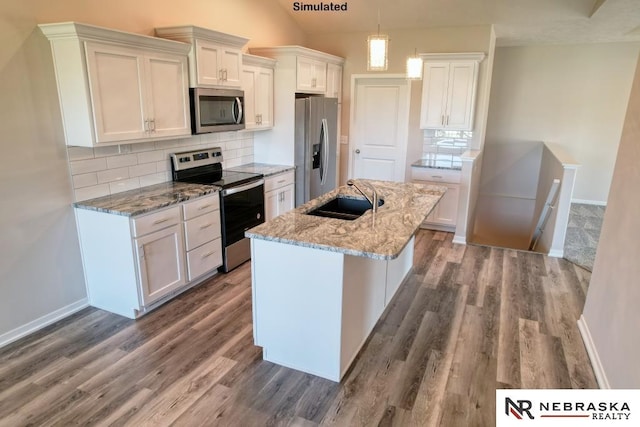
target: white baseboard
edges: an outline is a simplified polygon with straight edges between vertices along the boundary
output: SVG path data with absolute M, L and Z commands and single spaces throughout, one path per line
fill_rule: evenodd
M 19 327 L 0 335 L 0 347 L 7 345 L 36 331 L 45 327 L 84 308 L 88 306 L 88 298 L 83 298 L 83 299 L 68 305 Z
M 452 240 L 453 243 L 459 244 L 466 245 L 466 238 L 463 236 L 454 235 L 454 237 Z
M 571 203 L 582 204 L 594 205 L 601 206 L 606 206 L 608 202 L 604 201 L 589 200 L 583 199 L 573 199 L 572 198 Z
M 564 254 L 564 250 L 559 250 L 555 249 L 557 250 L 550 250 L 548 254 L 546 254 L 550 257 L 561 258 L 563 258 Z
M 597 382 L 601 389 L 609 389 L 611 388 L 594 343 L 584 316 L 582 314 L 577 323 L 581 336 L 589 357 Z

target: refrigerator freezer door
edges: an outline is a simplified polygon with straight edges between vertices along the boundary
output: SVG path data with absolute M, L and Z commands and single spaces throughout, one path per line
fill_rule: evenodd
M 311 175 L 312 162 L 306 162 L 306 131 L 308 119 L 307 112 L 308 108 L 307 104 L 308 98 L 295 99 L 295 129 L 294 133 L 295 143 L 294 147 L 295 171 L 295 205 L 298 206 L 307 201 L 310 193 L 310 182 L 308 178 Z
M 320 120 L 321 128 L 325 131 L 318 137 L 323 139 L 324 152 L 322 154 L 322 161 L 323 167 L 322 178 L 319 190 L 316 194 L 311 193 L 311 198 L 315 198 L 336 188 L 337 148 L 337 99 L 333 98 L 321 98 L 323 106 L 323 116 Z
M 332 190 L 336 187 L 337 123 L 337 98 L 310 97 L 296 99 L 295 120 L 296 120 L 295 135 L 296 197 L 296 206 L 302 204 L 327 192 Z

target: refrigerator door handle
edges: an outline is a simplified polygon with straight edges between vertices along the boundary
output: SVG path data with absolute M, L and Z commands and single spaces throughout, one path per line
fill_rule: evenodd
M 329 159 L 328 126 L 326 118 L 323 118 L 321 124 L 321 130 L 322 142 L 321 140 L 322 148 L 322 153 L 320 169 L 321 181 L 321 185 L 324 185 L 326 181 L 327 170 Z

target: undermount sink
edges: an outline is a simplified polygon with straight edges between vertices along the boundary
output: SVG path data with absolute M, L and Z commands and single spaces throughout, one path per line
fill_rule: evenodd
M 338 196 L 324 204 L 306 213 L 308 215 L 332 218 L 346 220 L 354 220 L 358 218 L 368 210 L 372 208 L 371 202 L 363 198 L 351 198 Z M 378 202 L 378 206 L 382 206 L 385 200 L 381 199 Z

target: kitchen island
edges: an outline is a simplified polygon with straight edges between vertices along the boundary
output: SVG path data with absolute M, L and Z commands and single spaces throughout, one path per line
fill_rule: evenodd
M 251 238 L 254 343 L 263 348 L 263 359 L 335 381 L 340 381 L 398 288 L 412 268 L 415 231 L 447 190 L 443 186 L 375 181 L 367 181 L 373 185 L 384 202 L 375 214 L 371 209 L 353 221 L 315 216 L 307 213 L 335 198 L 363 198 L 351 186 L 340 187 L 289 212 L 246 232 L 246 236 Z

